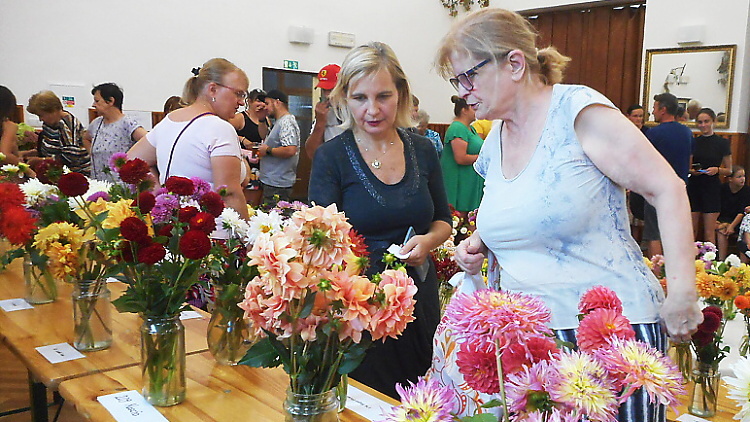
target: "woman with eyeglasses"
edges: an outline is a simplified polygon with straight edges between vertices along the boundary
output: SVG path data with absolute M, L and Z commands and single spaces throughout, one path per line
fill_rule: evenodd
M 490 251 L 499 265 L 499 279 L 503 289 L 533 295 L 543 300 L 551 311 L 551 328 L 564 340 L 575 342 L 579 298 L 589 289 L 600 284 L 614 290 L 622 301 L 624 315 L 630 319 L 637 339 L 664 350 L 667 344 L 661 321 L 675 342 L 688 341 L 702 319 L 695 289 L 694 247 L 691 230 L 689 206 L 684 183 L 642 134 L 607 98 L 589 87 L 559 84 L 568 59 L 552 47 L 537 50 L 534 26 L 517 13 L 493 7 L 468 15 L 454 25 L 440 44 L 437 61 L 440 72 L 449 79 L 480 119 L 499 119 L 503 122 L 487 137 L 474 167 L 485 180 L 484 196 L 477 217 L 477 230 L 457 247 L 456 262 L 469 274 L 477 274 Z M 640 192 L 657 209 L 665 250 L 668 293 L 666 300 L 660 284 L 643 261 L 640 249 L 630 235 L 624 189 Z M 640 391 L 620 407 L 620 420 L 664 421 L 664 407 L 648 405 L 647 393 Z M 450 373 L 454 350 L 445 352 L 434 372 Z
M 390 244 L 400 245 L 408 273 L 414 280 L 418 290 L 415 296 L 414 321 L 410 322 L 401 336 L 377 342 L 368 350 L 363 362 L 350 376 L 355 379 L 396 399 L 395 383 L 417 382 L 430 366 L 432 355 L 432 338 L 440 318 L 437 277 L 430 252 L 449 238 L 451 217 L 443 186 L 441 170 L 436 151 L 430 140 L 402 128 L 414 126 L 411 120 L 412 98 L 408 81 L 401 66 L 392 49 L 383 43 L 374 42 L 353 49 L 345 58 L 338 76 L 338 82 L 331 95 L 331 101 L 346 130 L 340 135 L 321 145 L 315 152 L 310 179 L 309 200 L 325 207 L 335 202 L 338 209 L 344 211 L 351 224 L 365 239 L 369 255 L 368 277 L 384 269 L 383 256 Z
M 444 152 L 441 156 L 441 163 L 448 202 L 465 218 L 468 213 L 479 207 L 482 197 L 484 180 L 476 172 L 472 167 L 478 156 L 484 141 L 470 124 L 475 120 L 475 112 L 473 108 L 469 107 L 465 99 L 454 95 L 451 100 L 454 104 L 454 120 L 447 129 L 445 136 Z
M 229 122 L 246 99 L 249 82 L 246 73 L 225 59 L 215 57 L 199 68 L 193 69 L 194 76 L 186 82 L 182 98 L 188 106 L 171 112 L 144 137 L 139 140 L 128 152 L 128 158 L 140 158 L 148 163 L 161 184 L 170 176 L 198 177 L 209 182 L 215 188 L 226 186 L 228 195 L 224 199 L 226 205 L 234 209 L 244 218 L 249 217 L 241 184 L 246 176 L 246 169 L 241 163 L 240 145 L 234 128 Z

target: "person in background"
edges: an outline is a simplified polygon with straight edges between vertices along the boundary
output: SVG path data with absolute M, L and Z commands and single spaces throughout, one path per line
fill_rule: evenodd
M 653 114 L 654 120 L 660 124 L 649 129 L 646 136 L 659 153 L 665 158 L 679 178 L 686 184 L 688 178 L 692 157 L 692 151 L 694 140 L 692 131 L 684 125 L 677 122 L 675 117 L 678 110 L 677 98 L 671 93 L 662 93 L 654 96 Z M 643 240 L 648 241 L 648 256 L 662 254 L 662 250 L 660 225 L 667 219 L 671 224 L 673 220 L 658 216 L 656 205 L 653 201 L 648 201 L 644 207 L 644 221 Z M 660 179 L 652 179 L 660 182 Z
M 750 262 L 750 256 L 748 255 L 749 251 L 748 247 L 750 244 L 750 212 L 744 215 L 740 225 L 738 236 L 737 248 L 740 253 L 740 258 L 742 262 L 746 263 Z
M 691 205 L 694 234 L 696 238 L 716 244 L 716 224 L 721 208 L 721 184 L 720 176 L 729 176 L 732 172 L 732 161 L 730 141 L 717 135 L 712 131 L 716 116 L 711 108 L 702 108 L 698 114 L 696 120 L 697 125 L 701 132 L 700 136 L 696 137 L 693 142 L 692 165 L 687 185 L 687 190 Z M 701 222 L 703 227 L 702 237 L 698 233 Z
M 474 121 L 471 125 L 479 136 L 484 140 L 487 136 L 492 128 L 492 120 L 479 119 Z
M 270 124 L 265 102 L 266 94 L 263 90 L 257 88 L 250 91 L 247 96 L 244 111 L 237 114 L 229 121 L 234 127 L 239 137 L 241 145 L 244 149 L 249 149 L 256 145 L 260 144 L 265 139 L 269 132 Z
M 641 242 L 644 223 L 644 211 L 645 201 L 642 195 L 635 192 L 627 191 L 629 209 L 632 216 L 631 228 L 631 232 L 638 245 Z M 639 104 L 635 104 L 628 107 L 626 116 L 644 135 L 648 129 L 644 124 L 644 108 Z
M 683 106 L 679 106 L 675 115 L 675 120 L 680 123 L 685 124 L 689 121 L 689 115 L 687 111 Z
M 17 134 L 19 125 L 11 120 L 15 112 L 17 103 L 16 98 L 9 88 L 0 85 L 0 152 L 5 156 L 5 160 L 0 160 L 0 164 L 17 164 L 26 160 L 27 157 L 33 156 L 36 152 L 35 150 L 25 151 L 19 151 Z M 24 133 L 24 137 L 29 137 L 28 142 L 32 142 L 36 145 L 37 137 L 34 132 L 29 131 Z
M 293 186 L 296 180 L 296 171 L 299 158 L 300 132 L 295 116 L 290 113 L 288 108 L 289 100 L 287 94 L 275 89 L 269 91 L 266 95 L 265 101 L 269 116 L 275 120 L 273 128 L 259 148 L 260 162 L 260 179 L 263 190 L 263 203 L 274 207 L 277 201 L 290 201 Z
M 451 215 L 445 196 L 439 162 L 434 148 L 429 140 L 403 128 L 411 126 L 411 97 L 409 83 L 392 49 L 383 43 L 375 42 L 352 49 L 344 60 L 338 83 L 330 98 L 344 122 L 345 132 L 318 148 L 312 166 L 308 200 L 324 207 L 335 203 L 360 235 L 364 236 L 369 254 L 368 277 L 385 269 L 382 259 L 388 245 L 404 243 L 400 251 L 408 256 L 405 261 L 408 274 L 413 278 L 418 289 L 414 311 L 415 321 L 409 323 L 400 338 L 376 342 L 367 352 L 363 362 L 351 375 L 354 379 L 396 399 L 395 383 L 415 382 L 429 367 L 432 354 L 431 340 L 440 318 L 437 275 L 429 252 L 449 238 Z M 416 235 L 405 241 L 409 228 L 413 228 Z M 423 268 L 423 278 L 417 268 Z
M 453 95 L 450 100 L 454 103 L 454 120 L 446 130 L 444 151 L 441 157 L 441 165 L 448 202 L 465 218 L 469 212 L 478 208 L 482 199 L 484 180 L 475 170 L 473 166 L 478 157 L 483 144 L 483 139 L 479 136 L 470 123 L 475 120 L 475 110 L 467 104 L 466 99 Z
M 165 102 L 163 110 L 164 114 L 168 114 L 173 111 L 184 107 L 185 106 L 182 102 L 181 97 L 177 96 L 170 96 Z
M 700 101 L 696 99 L 690 99 L 687 104 L 686 109 L 688 113 L 689 120 L 692 121 L 696 120 L 698 114 L 703 107 L 701 105 Z
M 628 107 L 626 115 L 631 122 L 633 122 L 640 131 L 645 134 L 649 128 L 644 125 L 645 119 L 645 111 L 643 107 L 639 104 L 634 104 Z
M 341 122 L 331 108 L 329 97 L 338 80 L 338 74 L 340 71 L 340 66 L 336 64 L 328 64 L 318 71 L 318 82 L 316 87 L 321 89 L 320 100 L 315 107 L 315 116 L 310 134 L 305 143 L 305 151 L 309 158 L 313 159 L 315 152 L 319 146 L 344 132 L 339 126 Z
M 721 185 L 721 205 L 716 232 L 718 252 L 720 260 L 724 260 L 728 255 L 729 238 L 735 233 L 744 216 L 744 211 L 746 207 L 750 206 L 750 187 L 746 186 L 746 173 L 744 167 L 737 165 L 732 165 L 732 172 L 727 178 L 727 182 Z
M 532 24 L 515 12 L 492 7 L 471 13 L 455 24 L 440 44 L 437 61 L 441 75 L 448 79 L 480 119 L 502 120 L 502 125 L 491 132 L 474 166 L 485 179 L 485 194 L 477 216 L 477 230 L 456 248 L 456 263 L 469 274 L 478 274 L 489 251 L 496 258 L 503 290 L 534 295 L 544 301 L 551 311 L 551 326 L 558 338 L 575 344 L 579 296 L 599 284 L 614 290 L 622 301 L 624 314 L 632 323 L 636 339 L 666 351 L 667 341 L 662 323 L 676 342 L 688 341 L 702 319 L 695 286 L 695 247 L 690 230 L 689 205 L 683 182 L 634 125 L 605 96 L 586 86 L 560 84 L 568 59 L 552 47 L 536 50 L 537 33 Z M 669 296 L 665 297 L 659 282 L 644 263 L 641 252 L 629 233 L 624 189 L 638 192 L 657 207 L 663 234 Z M 620 407 L 620 421 L 664 421 L 665 406 L 648 404 L 648 393 L 642 388 Z M 448 358 L 435 357 L 437 366 L 455 356 L 455 350 L 448 350 Z
M 417 130 L 416 132 L 420 135 L 424 136 L 431 140 L 440 158 L 444 147 L 439 133 L 435 131 L 428 128 L 430 117 L 428 113 L 424 110 L 420 110 L 417 114 Z
M 104 83 L 94 87 L 91 92 L 94 98 L 93 105 L 98 115 L 90 124 L 84 136 L 84 143 L 90 145 L 91 163 L 91 177 L 95 179 L 113 182 L 119 181 L 118 175 L 110 170 L 109 163 L 110 157 L 116 152 L 126 152 L 140 139 L 148 133 L 134 118 L 126 115 L 122 112 L 123 96 L 122 90 L 115 83 Z
M 149 164 L 158 181 L 163 184 L 169 176 L 198 177 L 210 183 L 214 189 L 225 186 L 227 194 L 224 198 L 225 204 L 237 211 L 242 218 L 249 218 L 241 183 L 245 177 L 241 163 L 240 147 L 235 130 L 228 121 L 244 103 L 249 83 L 246 73 L 224 58 L 215 58 L 204 63 L 202 67 L 193 69 L 194 76 L 187 80 L 182 97 L 187 106 L 170 113 L 128 151 L 128 159 L 140 158 Z
M 29 162 L 33 165 L 42 158 L 50 157 L 59 161 L 72 171 L 81 173 L 87 176 L 90 174 L 90 145 L 84 141 L 84 128 L 80 121 L 72 114 L 63 110 L 62 101 L 51 91 L 42 91 L 30 97 L 27 109 L 30 113 L 37 115 L 43 123 L 42 129 L 38 142 L 38 157 L 30 158 Z

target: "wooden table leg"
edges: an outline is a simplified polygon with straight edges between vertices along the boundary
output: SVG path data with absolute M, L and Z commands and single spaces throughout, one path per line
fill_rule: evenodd
M 29 383 L 30 403 L 32 422 L 49 422 L 47 403 L 47 387 L 42 383 L 34 381 L 33 375 L 29 371 Z

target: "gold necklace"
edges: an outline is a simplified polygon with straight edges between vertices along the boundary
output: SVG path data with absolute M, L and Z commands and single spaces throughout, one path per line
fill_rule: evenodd
M 389 146 L 394 144 L 394 141 L 390 141 L 386 146 L 385 150 L 382 152 L 380 156 L 376 158 L 371 162 L 369 164 L 375 169 L 380 169 L 383 163 L 379 160 L 387 153 Z M 361 139 L 355 137 L 356 142 L 362 146 L 363 149 L 364 147 L 365 152 L 369 152 L 371 150 L 366 146 L 365 146 Z

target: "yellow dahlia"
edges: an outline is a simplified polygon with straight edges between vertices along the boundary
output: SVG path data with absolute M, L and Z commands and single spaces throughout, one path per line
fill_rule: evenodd
M 739 292 L 739 288 L 736 282 L 730 278 L 723 277 L 720 283 L 715 290 L 715 296 L 722 300 L 733 300 L 737 296 Z
M 129 217 L 137 217 L 131 206 L 133 200 L 123 199 L 115 203 L 107 202 L 106 206 L 108 214 L 104 221 L 102 223 L 103 228 L 107 229 L 111 229 L 119 227 L 122 221 Z

